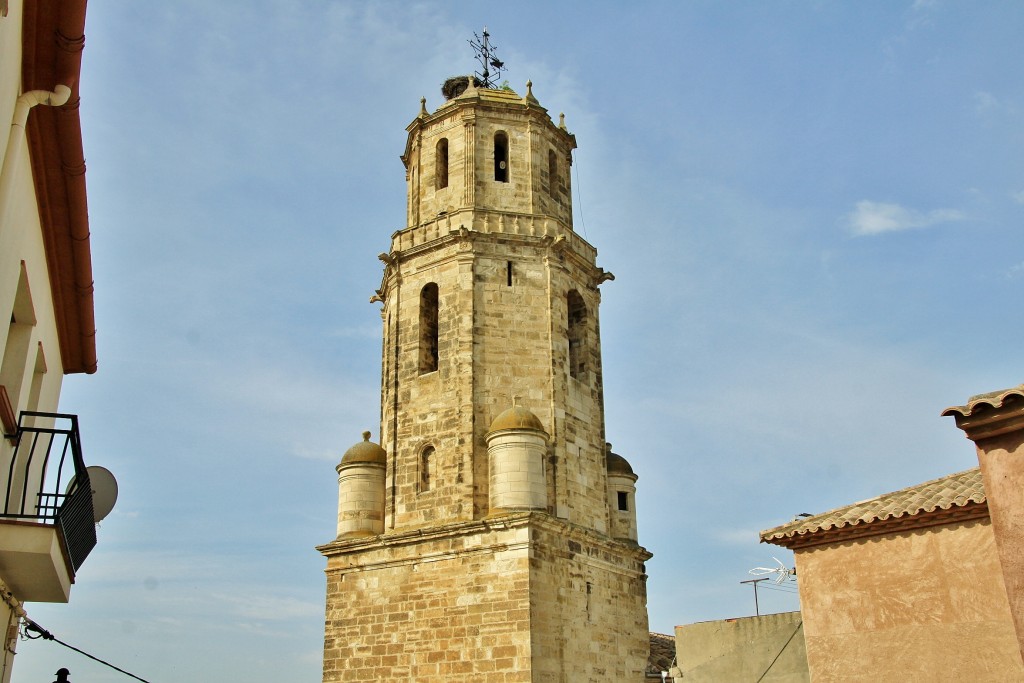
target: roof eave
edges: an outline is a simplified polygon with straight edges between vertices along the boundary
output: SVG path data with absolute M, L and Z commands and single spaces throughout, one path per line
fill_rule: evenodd
M 989 518 L 987 501 L 979 502 L 969 501 L 964 504 L 896 516 L 864 522 L 801 532 L 780 532 L 775 529 L 767 530 L 761 534 L 760 542 L 781 546 L 791 550 L 802 549 L 837 543 L 841 543 L 895 533 L 900 533 L 954 523 L 961 523 Z
M 53 90 L 57 84 L 68 85 L 72 91 L 68 103 L 61 107 L 35 107 L 30 114 L 27 127 L 27 141 L 38 205 L 64 373 L 94 373 L 97 367 L 91 251 L 85 176 L 85 167 L 79 106 L 79 88 L 87 0 L 37 0 L 24 5 L 22 82 L 24 90 Z

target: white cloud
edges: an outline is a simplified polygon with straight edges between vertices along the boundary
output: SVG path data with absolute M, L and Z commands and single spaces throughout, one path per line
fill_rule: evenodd
M 933 15 L 938 8 L 938 2 L 935 0 L 915 0 L 910 9 L 909 16 L 907 23 L 907 29 L 912 30 L 923 27 L 931 26 L 933 22 Z
M 875 202 L 867 200 L 858 201 L 855 208 L 848 216 L 848 225 L 853 234 L 858 236 L 871 235 L 928 227 L 939 224 L 964 220 L 968 217 L 964 212 L 954 209 L 937 209 L 927 212 L 923 212 L 907 208 L 895 203 Z
M 974 93 L 975 110 L 978 115 L 983 115 L 995 109 L 999 104 L 999 102 L 995 96 L 988 92 L 984 91 L 979 91 Z
M 338 461 L 347 449 L 344 443 L 339 443 L 332 446 L 320 444 L 312 446 L 303 443 L 299 443 L 291 447 L 289 453 L 293 456 L 304 459 L 326 461 Z
M 1022 191 L 1011 193 L 1011 197 L 1015 202 L 1020 204 L 1024 204 L 1024 189 Z
M 324 608 L 321 602 L 313 602 L 285 596 L 265 595 L 266 587 L 252 586 L 250 590 L 236 592 L 232 594 L 222 593 L 211 594 L 209 598 L 226 606 L 226 610 L 240 617 L 265 621 L 280 621 L 300 617 L 317 617 L 323 614 Z
M 337 327 L 328 331 L 327 334 L 332 338 L 355 339 L 379 339 L 381 332 L 381 326 L 378 324 L 374 325 L 369 324 L 365 325 L 356 325 Z
M 759 537 L 759 530 L 756 524 L 749 527 L 737 528 L 718 528 L 710 531 L 710 535 L 717 542 L 725 545 L 752 546 L 757 544 Z

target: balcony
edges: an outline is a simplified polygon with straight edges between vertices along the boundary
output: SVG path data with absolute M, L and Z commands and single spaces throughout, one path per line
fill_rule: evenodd
M 0 510 L 0 576 L 19 600 L 33 602 L 67 602 L 75 574 L 96 543 L 93 496 L 82 454 L 76 415 L 22 411 L 14 432 L 5 424 L 5 443 L 0 444 L 0 482 L 3 506 Z

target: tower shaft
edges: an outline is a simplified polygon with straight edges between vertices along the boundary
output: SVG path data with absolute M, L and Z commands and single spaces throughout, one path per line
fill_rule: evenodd
M 408 183 L 408 226 L 393 234 L 377 299 L 383 302 L 380 457 L 369 465 L 359 453 L 379 453 L 366 443 L 347 454 L 338 471 L 362 487 L 357 495 L 342 489 L 342 500 L 378 501 L 378 492 L 362 493 L 383 464 L 379 511 L 340 507 L 339 516 L 383 519 L 379 534 L 369 535 L 352 521 L 334 542 L 319 548 L 328 557 L 328 599 L 324 681 L 364 681 L 403 678 L 419 681 L 641 681 L 648 646 L 644 563 L 651 555 L 636 543 L 632 469 L 606 446 L 599 327 L 600 284 L 612 276 L 596 266 L 596 250 L 572 230 L 570 167 L 575 138 L 551 120 L 532 94 L 477 88 L 468 80 L 444 88 L 455 95 L 431 115 L 423 108 L 411 125 L 403 159 Z

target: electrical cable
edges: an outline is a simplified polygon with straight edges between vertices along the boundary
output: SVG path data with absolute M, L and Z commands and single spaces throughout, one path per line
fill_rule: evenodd
M 776 655 L 772 661 L 758 679 L 756 683 L 760 683 L 765 677 L 781 656 L 795 636 L 800 630 L 802 626 L 802 620 L 797 624 L 796 628 Z
M 799 593 L 797 586 L 775 585 L 762 585 L 761 588 L 764 589 L 790 593 Z
M 25 624 L 24 631 L 24 637 L 30 640 L 42 638 L 56 642 L 93 660 L 119 672 L 144 683 L 150 683 L 149 681 L 133 674 L 73 646 L 58 639 L 51 633 L 40 626 L 35 622 L 27 617 L 24 617 Z M 34 632 L 38 634 L 34 636 L 30 635 L 29 632 Z

